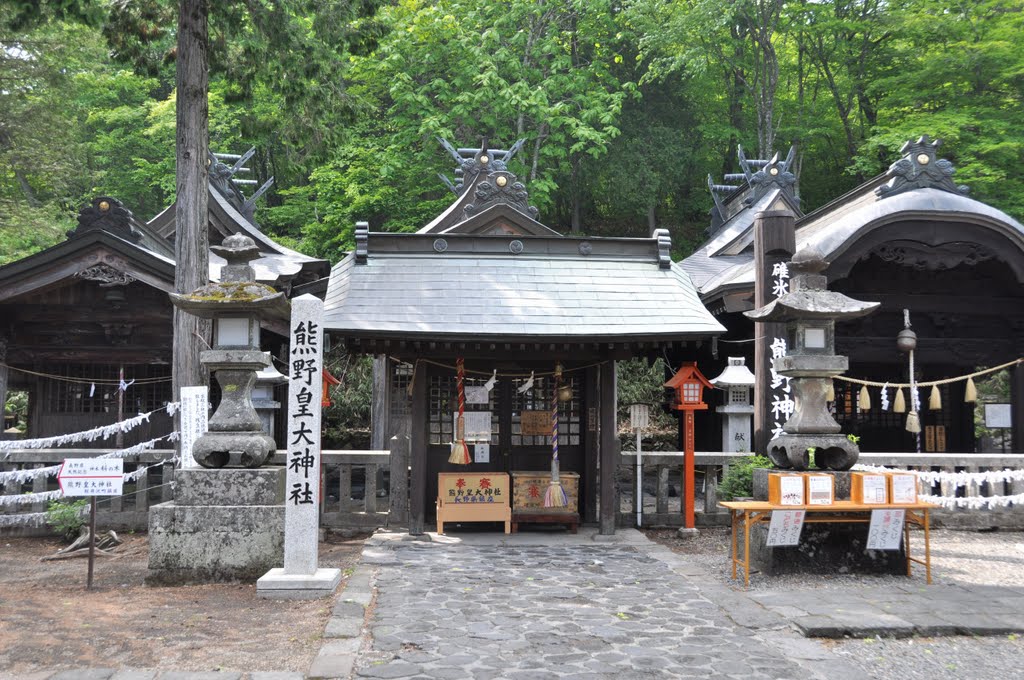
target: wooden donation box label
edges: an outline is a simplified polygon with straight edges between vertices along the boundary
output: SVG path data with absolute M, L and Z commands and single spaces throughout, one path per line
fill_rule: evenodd
M 832 475 L 812 473 L 805 475 L 806 483 L 806 495 L 807 505 L 832 505 L 834 501 L 834 479 Z
M 498 521 L 505 522 L 505 533 L 510 533 L 511 509 L 509 504 L 510 494 L 509 474 L 501 472 L 443 472 L 438 474 L 437 524 L 439 533 L 443 533 L 444 522 L 485 522 Z
M 866 505 L 888 505 L 888 479 L 886 474 L 880 474 L 860 472 L 851 472 L 851 499 L 854 503 Z
M 772 505 L 793 506 L 800 506 L 805 504 L 805 484 L 803 475 L 797 474 L 791 474 L 769 473 L 768 478 L 768 500 Z
M 917 503 L 917 476 L 913 474 L 892 473 L 888 475 L 889 481 L 889 490 L 890 502 L 893 504 L 913 504 Z
M 562 513 L 578 513 L 579 479 L 579 474 L 575 472 L 560 472 L 560 483 L 567 496 L 568 502 L 565 507 L 544 507 L 544 497 L 550 483 L 551 477 L 550 472 L 536 471 L 515 471 L 511 472 L 513 483 L 513 509 L 516 513 L 527 512 Z

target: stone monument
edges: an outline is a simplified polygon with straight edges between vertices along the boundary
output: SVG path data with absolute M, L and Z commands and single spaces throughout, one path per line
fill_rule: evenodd
M 284 468 L 261 468 L 276 448 L 274 441 L 264 430 L 250 397 L 257 370 L 267 366 L 268 360 L 259 347 L 260 319 L 288 317 L 288 303 L 281 292 L 257 282 L 249 262 L 260 254 L 252 238 L 238 233 L 226 238 L 221 246 L 210 249 L 227 260 L 220 282 L 210 283 L 187 295 L 171 294 L 172 302 L 185 311 L 214 321 L 214 347 L 201 354 L 203 364 L 214 371 L 221 389 L 221 401 L 205 433 L 194 442 L 193 455 L 200 468 L 175 470 L 175 501 L 154 506 L 149 512 L 149 584 L 174 584 L 242 580 L 255 580 L 284 557 L 285 473 Z

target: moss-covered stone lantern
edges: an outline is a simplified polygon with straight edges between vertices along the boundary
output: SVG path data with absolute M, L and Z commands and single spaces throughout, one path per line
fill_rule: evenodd
M 193 457 L 202 467 L 219 468 L 227 466 L 254 468 L 263 465 L 276 449 L 275 440 L 266 433 L 252 402 L 252 391 L 257 371 L 267 367 L 270 361 L 260 349 L 260 319 L 287 318 L 289 306 L 284 294 L 267 285 L 255 282 L 255 274 L 249 262 L 260 255 L 255 242 L 244 234 L 234 234 L 224 239 L 221 246 L 210 247 L 212 251 L 226 260 L 228 264 L 222 268 L 221 281 L 210 283 L 189 294 L 170 294 L 173 304 L 187 313 L 214 320 L 214 348 L 201 353 L 201 361 L 215 376 L 221 389 L 221 401 L 208 426 L 208 432 L 200 437 L 193 446 Z

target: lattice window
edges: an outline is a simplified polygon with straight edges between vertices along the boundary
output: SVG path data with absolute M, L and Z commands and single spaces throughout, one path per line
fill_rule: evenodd
M 518 388 L 526 382 L 526 378 L 515 378 L 513 382 L 513 404 L 511 440 L 512 446 L 550 446 L 551 436 L 549 432 L 544 435 L 522 435 L 522 411 L 541 411 L 550 414 L 552 390 L 555 382 L 550 378 L 537 378 L 532 389 L 523 394 L 518 393 Z M 578 385 L 572 384 L 572 400 L 559 403 L 559 445 L 580 445 L 580 398 Z
M 430 445 L 442 445 L 452 442 L 454 438 L 454 415 L 458 411 L 457 382 L 456 376 L 453 372 L 451 375 L 431 376 L 428 388 L 429 412 L 428 433 Z M 499 444 L 500 427 L 499 418 L 500 401 L 497 388 L 489 391 L 489 400 L 487 404 L 465 404 L 465 412 L 491 411 L 491 444 L 495 446 Z M 467 375 L 464 383 L 466 387 L 484 386 L 489 377 L 472 377 Z
M 47 410 L 54 413 L 116 413 L 118 405 L 118 386 L 119 366 L 110 364 L 67 364 L 57 366 L 48 372 L 68 378 L 53 381 L 48 392 Z M 129 386 L 125 394 L 124 407 L 126 416 L 133 413 L 153 411 L 171 400 L 170 365 L 125 365 L 124 369 L 126 382 L 137 381 Z
M 396 423 L 410 416 L 411 398 L 409 394 L 409 388 L 412 383 L 414 369 L 412 365 L 401 363 L 395 363 L 391 379 L 391 385 L 389 411 L 391 422 Z

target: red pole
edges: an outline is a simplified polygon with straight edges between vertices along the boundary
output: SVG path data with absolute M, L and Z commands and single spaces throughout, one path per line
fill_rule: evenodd
M 695 483 L 694 478 L 695 472 L 694 429 L 694 413 L 692 409 L 685 409 L 684 424 L 684 492 L 683 496 L 684 508 L 684 527 L 690 529 L 695 528 Z

